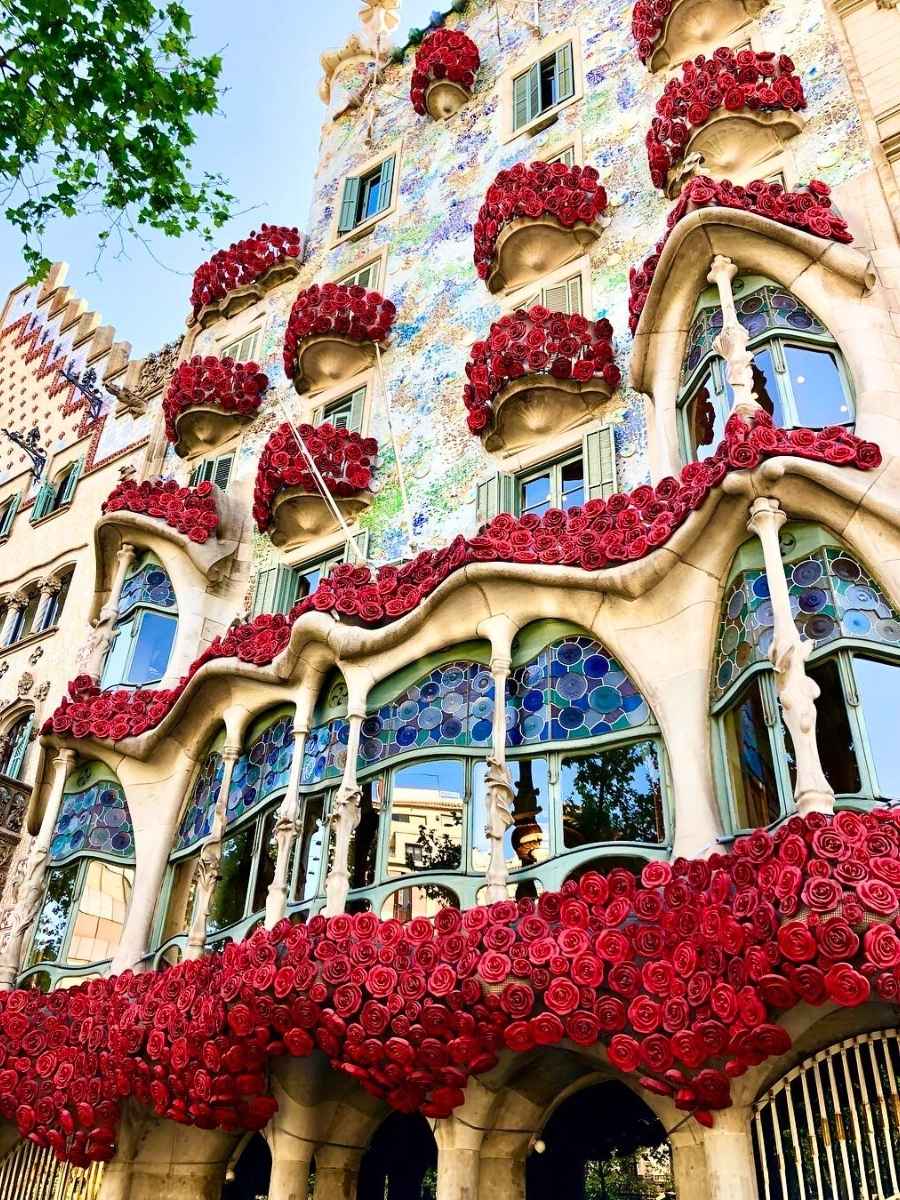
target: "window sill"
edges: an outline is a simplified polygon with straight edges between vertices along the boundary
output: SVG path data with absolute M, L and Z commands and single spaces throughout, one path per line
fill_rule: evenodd
M 34 529 L 48 522 L 60 515 L 69 511 L 72 505 L 71 501 L 37 519 L 30 519 L 30 523 Z
M 344 233 L 336 234 L 329 248 L 333 249 L 345 244 L 363 240 L 384 220 L 396 211 L 396 202 L 383 211 L 367 219 Z
M 58 625 L 54 625 L 46 629 L 30 634 L 23 638 L 6 646 L 0 647 L 0 658 L 11 652 L 30 647 L 39 642 L 58 632 Z
M 509 130 L 502 140 L 503 145 L 522 137 L 531 138 L 557 122 L 561 113 L 573 104 L 582 99 L 582 92 L 577 90 L 574 95 L 560 102 L 551 108 L 546 110 L 521 127 Z

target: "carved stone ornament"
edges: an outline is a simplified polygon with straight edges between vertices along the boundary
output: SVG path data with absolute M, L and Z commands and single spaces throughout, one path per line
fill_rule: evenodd
M 330 507 L 319 492 L 311 493 L 299 487 L 289 487 L 279 490 L 272 502 L 272 526 L 269 534 L 273 545 L 280 549 L 293 549 L 313 539 L 338 531 L 340 525 Z M 335 503 L 347 524 L 352 524 L 360 514 L 370 506 L 373 498 L 371 492 L 363 491 L 352 497 L 334 497 Z
M 162 347 L 142 360 L 137 381 L 134 385 L 130 386 L 104 382 L 104 386 L 118 401 L 116 415 L 127 414 L 136 417 L 145 414 L 150 399 L 162 390 L 175 368 L 183 339 L 179 338 Z
M 4 676 L 7 672 L 9 668 L 9 661 L 5 661 L 0 664 L 0 677 Z
M 34 685 L 34 676 L 29 672 L 23 672 L 19 678 L 17 686 L 17 693 L 19 697 L 26 696 L 32 689 Z
M 49 693 L 50 689 L 50 683 L 46 681 L 36 689 L 35 698 L 40 701 L 45 700 Z
M 44 653 L 44 648 L 38 645 L 31 653 L 28 660 L 31 665 L 36 665 L 43 655 Z
M 490 858 L 486 874 L 486 903 L 505 899 L 508 873 L 503 851 L 503 842 L 506 831 L 514 824 L 515 793 L 508 766 L 491 755 L 487 760 L 486 785 L 486 816 L 485 835 L 490 845 Z

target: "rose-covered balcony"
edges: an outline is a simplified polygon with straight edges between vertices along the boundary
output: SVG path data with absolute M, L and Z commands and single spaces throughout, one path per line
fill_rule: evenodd
M 292 309 L 284 341 L 284 369 L 299 393 L 316 392 L 343 383 L 372 366 L 376 359 L 376 346 L 386 341 L 396 314 L 395 305 L 380 294 L 357 285 L 326 284 L 313 286 L 299 293 Z
M 594 168 L 535 162 L 528 165 L 520 164 L 500 172 L 488 190 L 474 228 L 474 261 L 480 277 L 485 280 L 491 292 L 519 287 L 559 268 L 578 257 L 600 236 L 607 195 Z
M 358 433 L 326 423 L 315 427 L 303 423 L 296 432 L 285 422 L 271 436 L 261 455 L 254 494 L 253 516 L 260 532 L 267 532 L 276 548 L 291 549 L 317 537 L 336 531 L 341 526 L 322 490 L 323 483 L 337 509 L 349 525 L 373 502 L 370 487 L 374 459 L 378 449 L 375 439 L 361 437 Z M 314 463 L 319 479 L 311 467 L 309 459 Z
M 769 0 L 637 0 L 632 13 L 632 32 L 640 59 L 654 72 L 691 59 L 711 45 L 719 44 L 757 15 Z
M 216 448 L 229 438 L 239 426 L 255 417 L 269 383 L 267 377 L 254 362 L 242 363 L 226 358 L 196 356 L 178 366 L 172 377 L 163 402 L 167 438 L 181 457 L 187 457 Z
M 723 46 L 709 58 L 702 56 L 683 64 L 680 77 L 669 80 L 659 102 L 646 140 L 652 183 L 673 198 L 683 187 L 686 165 L 701 155 L 704 169 L 718 176 L 747 171 L 776 154 L 784 143 L 801 131 L 804 122 L 797 112 L 806 105 L 802 84 L 789 57 L 768 52 L 758 53 L 748 49 L 737 53 Z
M 608 320 L 593 322 L 578 314 L 559 314 L 537 304 L 527 311 L 520 310 L 492 324 L 487 339 L 474 343 L 466 370 L 469 381 L 463 390 L 470 431 L 480 436 L 486 450 L 510 453 L 523 449 L 552 434 L 561 432 L 594 418 L 619 384 L 620 373 L 613 360 L 612 329 Z
M 194 319 L 204 328 L 219 317 L 230 318 L 259 300 L 267 291 L 293 278 L 299 273 L 304 251 L 304 238 L 297 228 L 263 224 L 258 232 L 252 231 L 249 236 L 216 253 L 195 271 L 191 299 Z
M 476 44 L 462 32 L 439 28 L 425 39 L 416 54 L 411 84 L 411 100 L 418 115 L 428 114 L 435 120 L 448 119 L 468 102 L 473 92 L 475 76 L 480 66 L 480 56 Z

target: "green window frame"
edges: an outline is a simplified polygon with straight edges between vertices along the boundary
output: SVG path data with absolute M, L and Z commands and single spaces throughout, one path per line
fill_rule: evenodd
M 33 524 L 42 519 L 66 508 L 71 504 L 77 484 L 81 475 L 84 459 L 79 459 L 63 468 L 52 480 L 45 481 L 38 489 L 32 508 L 30 520 Z
M 575 165 L 575 145 L 570 145 L 543 160 L 548 164 L 561 163 L 567 167 L 571 167 Z
M 369 290 L 379 290 L 381 260 L 377 259 L 363 265 L 352 272 L 340 278 L 337 282 L 343 287 L 359 286 Z
M 396 155 L 390 155 L 375 167 L 359 176 L 347 177 L 344 182 L 338 221 L 338 233 L 342 235 L 376 218 L 390 207 L 393 195 Z
M 529 513 L 536 513 L 539 517 L 550 508 L 564 509 L 583 504 L 587 498 L 583 454 L 577 453 L 540 467 L 516 475 L 516 495 L 517 515 L 521 517 Z
M 194 487 L 203 482 L 211 482 L 222 491 L 226 491 L 230 480 L 236 453 L 232 451 L 221 455 L 205 458 L 194 467 L 189 478 L 189 486 Z
M 10 536 L 15 518 L 21 498 L 21 493 L 17 493 L 5 501 L 0 514 L 0 539 L 5 539 Z
M 255 361 L 257 355 L 262 329 L 258 327 L 224 346 L 219 354 L 221 358 L 230 358 L 240 362 Z
M 164 606 L 142 596 L 122 611 L 122 602 L 99 680 L 101 689 L 114 688 L 130 688 L 139 689 L 160 682 L 168 670 L 178 631 L 178 614 L 177 605 Z M 171 581 L 164 567 L 154 555 L 146 552 L 137 559 L 126 577 L 126 582 L 143 571 L 148 562 L 164 572 L 171 588 Z M 162 662 L 161 648 L 165 650 L 165 663 Z M 152 664 L 154 669 L 147 675 Z
M 287 614 L 298 600 L 311 593 L 336 564 L 356 560 L 346 545 L 325 556 L 293 565 L 282 564 L 260 571 L 256 576 L 251 604 L 251 615 L 255 617 L 264 613 L 276 613 Z M 369 531 L 360 531 L 352 538 L 363 557 L 367 556 Z
M 7 733 L 8 744 L 3 763 L 0 767 L 0 771 L 6 778 L 16 780 L 20 778 L 22 768 L 30 740 L 35 716 L 34 711 L 30 710 L 18 717 Z
M 367 389 L 365 385 L 352 392 L 329 402 L 316 410 L 314 416 L 314 424 L 330 423 L 337 428 L 346 428 L 353 432 L 361 432 L 367 393 Z
M 513 130 L 517 131 L 528 125 L 534 120 L 575 95 L 573 43 L 569 42 L 533 64 L 513 79 Z

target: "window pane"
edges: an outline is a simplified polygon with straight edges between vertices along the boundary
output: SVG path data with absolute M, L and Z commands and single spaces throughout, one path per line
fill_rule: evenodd
M 362 187 L 362 209 L 359 220 L 376 215 L 381 209 L 380 201 L 382 172 L 380 166 L 377 171 L 364 179 Z
M 63 946 L 72 910 L 74 893 L 80 863 L 76 862 L 64 868 L 52 870 L 48 874 L 44 901 L 36 927 L 27 963 L 29 967 L 44 961 L 57 961 Z
M 323 820 L 323 798 L 307 799 L 295 879 L 294 895 L 296 900 L 301 901 L 309 899 L 316 895 L 319 882 L 325 836 L 325 828 Z
M 277 821 L 278 813 L 277 808 L 270 811 L 265 818 L 265 822 L 262 837 L 260 856 L 254 888 L 252 912 L 260 912 L 265 908 L 268 893 L 268 889 L 274 878 L 277 855 L 277 842 L 275 836 L 275 826 Z
M 583 504 L 585 499 L 584 490 L 584 475 L 582 459 L 580 457 L 575 461 L 562 465 L 560 469 L 561 481 L 561 507 L 564 509 Z
M 401 887 L 389 895 L 383 902 L 381 916 L 384 920 L 393 919 L 405 922 L 419 916 L 432 917 L 441 909 L 448 907 L 459 908 L 459 900 L 452 891 L 439 885 Z
M 129 866 L 119 866 L 96 860 L 88 863 L 81 893 L 75 912 L 71 938 L 66 960 L 69 964 L 78 965 L 101 962 L 112 958 L 119 944 L 131 896 L 134 870 Z
M 116 629 L 104 666 L 100 683 L 101 689 L 119 685 L 123 682 L 125 675 L 125 667 L 131 646 L 132 637 L 134 626 L 133 621 L 129 620 Z
M 691 447 L 696 459 L 701 460 L 710 456 L 724 436 L 724 423 L 720 409 L 710 391 L 710 379 L 708 374 L 701 382 L 687 406 L 688 424 Z
M 317 566 L 309 570 L 297 573 L 298 581 L 297 595 L 295 599 L 300 600 L 311 594 L 318 586 L 322 573 L 321 568 Z
M 348 399 L 326 407 L 323 414 L 323 420 L 331 424 L 336 428 L 347 428 L 350 423 L 352 404 Z
M 29 594 L 27 602 L 22 614 L 19 637 L 24 637 L 33 631 L 34 619 L 40 602 L 41 596 L 40 592 L 36 590 Z
M 791 386 L 796 404 L 799 423 L 804 426 L 818 428 L 850 422 L 852 418 L 848 399 L 834 354 L 827 350 L 787 345 L 784 349 Z
M 544 757 L 511 760 L 507 764 L 512 778 L 515 795 L 513 811 L 514 823 L 505 833 L 503 841 L 504 859 L 509 870 L 532 866 L 545 860 L 549 854 L 549 804 L 548 763 Z M 486 763 L 478 762 L 475 771 L 475 817 L 473 859 L 473 869 L 481 873 L 487 868 L 489 857 L 489 845 L 484 830 L 487 823 L 486 792 Z
M 785 416 L 778 385 L 778 379 L 771 352 L 765 348 L 754 352 L 752 366 L 753 384 L 757 399 L 763 409 L 771 415 L 776 426 L 784 426 Z M 733 395 L 729 386 L 729 405 Z
M 816 700 L 817 724 L 817 742 L 822 767 L 828 781 L 837 794 L 850 794 L 859 792 L 861 783 L 855 750 L 836 661 L 830 659 L 811 666 L 807 663 L 807 673 L 819 686 L 822 695 Z
M 395 771 L 393 778 L 387 876 L 391 878 L 422 870 L 456 870 L 461 866 L 465 780 L 464 764 L 458 760 L 430 760 L 413 764 Z
M 171 616 L 148 611 L 143 613 L 140 619 L 140 625 L 128 675 L 127 683 L 138 686 L 161 679 L 167 668 L 177 626 L 177 619 Z
M 192 918 L 196 885 L 196 870 L 198 857 L 196 854 L 178 861 L 172 869 L 172 880 L 169 901 L 160 941 L 164 942 L 175 936 L 188 930 Z
M 725 717 L 726 753 L 734 798 L 736 822 L 740 829 L 767 825 L 778 818 L 781 808 L 768 728 L 766 724 L 759 680 L 755 678 Z
M 541 112 L 557 103 L 556 59 L 554 55 L 543 60 L 540 65 L 541 101 Z
M 897 690 L 900 685 L 900 674 L 896 665 L 869 659 L 854 658 L 854 671 L 858 690 L 861 698 L 863 717 L 877 776 L 877 794 L 885 798 L 900 799 L 900 742 L 896 707 Z
M 224 839 L 222 843 L 220 866 L 221 877 L 217 883 L 211 898 L 207 920 L 207 933 L 212 934 L 226 928 L 241 919 L 244 913 L 251 871 L 255 824 L 251 823 L 238 832 Z
M 374 883 L 377 860 L 379 821 L 379 815 L 372 802 L 373 788 L 380 784 L 380 780 L 368 780 L 360 786 L 362 791 L 360 821 L 351 839 L 348 858 L 351 889 L 368 886 Z
M 576 848 L 590 843 L 622 840 L 661 842 L 664 838 L 659 762 L 655 742 L 646 741 L 581 757 L 564 757 L 561 761 L 560 780 L 564 841 L 566 848 Z
M 550 506 L 551 496 L 551 487 L 550 474 L 547 473 L 523 482 L 521 486 L 521 514 L 532 513 L 539 516 L 543 515 Z

